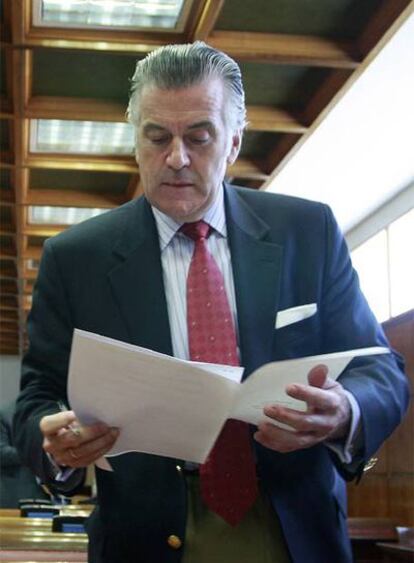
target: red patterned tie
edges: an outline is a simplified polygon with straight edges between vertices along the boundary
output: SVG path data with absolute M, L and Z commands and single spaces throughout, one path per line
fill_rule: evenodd
M 232 316 L 225 289 L 223 276 L 207 247 L 206 241 L 210 233 L 210 226 L 202 221 L 182 225 L 181 231 L 196 243 L 190 266 L 187 281 L 187 315 L 190 358 L 195 361 L 235 365 L 239 365 L 235 330 Z M 207 460 L 200 468 L 201 494 L 206 505 L 233 526 L 239 522 L 254 502 L 258 494 L 256 473 L 248 425 L 237 420 L 227 420 Z

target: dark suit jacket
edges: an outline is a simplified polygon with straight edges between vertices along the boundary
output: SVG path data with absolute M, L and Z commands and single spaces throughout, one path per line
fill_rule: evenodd
M 38 422 L 43 415 L 57 411 L 56 400 L 66 398 L 67 370 L 72 334 L 75 327 L 170 354 L 172 349 L 157 233 L 151 209 L 146 200 L 142 198 L 73 228 L 46 242 L 29 321 L 30 348 L 23 362 L 22 389 L 16 421 L 16 433 L 22 454 L 43 479 L 48 479 L 47 464 L 42 453 Z M 225 196 L 228 232 L 235 282 L 242 365 L 246 366 L 246 375 L 259 366 L 270 361 L 376 345 L 388 345 L 361 292 L 345 244 L 329 209 L 321 204 L 249 190 L 226 187 Z M 407 384 L 394 355 L 356 358 L 341 377 L 341 383 L 354 394 L 361 408 L 362 422 L 361 448 L 349 466 L 344 467 L 324 445 L 288 454 L 280 454 L 255 444 L 259 475 L 279 516 L 293 561 L 300 563 L 338 563 L 351 560 L 346 530 L 346 503 L 343 477 L 352 478 L 359 475 L 365 462 L 399 423 L 407 405 Z M 97 470 L 99 508 L 91 519 L 90 530 L 93 561 L 162 563 L 180 561 L 181 550 L 171 550 L 166 541 L 170 533 L 185 537 L 186 506 L 185 481 L 176 468 L 177 460 L 134 453 L 121 456 L 113 460 L 114 474 Z M 317 303 L 318 314 L 275 331 L 276 311 L 309 303 Z

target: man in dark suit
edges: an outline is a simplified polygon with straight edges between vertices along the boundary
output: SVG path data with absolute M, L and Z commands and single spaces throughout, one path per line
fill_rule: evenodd
M 137 157 L 145 196 L 71 229 L 46 242 L 28 324 L 30 346 L 23 363 L 22 387 L 16 419 L 16 434 L 21 452 L 39 476 L 58 491 L 76 491 L 84 468 L 110 450 L 120 430 L 107 427 L 104 423 L 80 427 L 73 411 L 59 412 L 58 401 L 66 402 L 67 371 L 73 328 L 79 328 L 184 358 L 189 358 L 185 286 L 194 243 L 181 232 L 181 225 L 202 220 L 212 227 L 207 249 L 219 267 L 237 334 L 237 351 L 247 376 L 257 367 L 272 361 L 372 346 L 388 345 L 361 292 L 344 242 L 330 210 L 323 204 L 223 185 L 225 170 L 238 156 L 245 119 L 244 96 L 239 67 L 232 59 L 200 42 L 190 46 L 171 46 L 155 51 L 136 65 L 128 114 L 136 129 Z M 309 374 L 309 385 L 290 384 L 286 393 L 307 403 L 305 412 L 275 406 L 264 409 L 266 416 L 290 426 L 293 432 L 265 421 L 250 432 L 259 492 L 257 500 L 234 527 L 212 512 L 200 496 L 197 470 L 180 460 L 135 453 L 112 458 L 113 473 L 97 469 L 98 505 L 89 523 L 90 562 L 254 562 L 338 563 L 352 560 L 346 528 L 345 479 L 359 478 L 366 462 L 401 420 L 407 405 L 407 384 L 397 357 L 392 354 L 356 358 L 335 383 L 322 367 Z
M 32 471 L 27 467 L 23 466 L 12 436 L 12 422 L 15 409 L 15 400 L 1 408 L 0 413 L 0 508 L 17 508 L 21 499 L 34 499 L 49 500 L 50 498 L 41 487 Z

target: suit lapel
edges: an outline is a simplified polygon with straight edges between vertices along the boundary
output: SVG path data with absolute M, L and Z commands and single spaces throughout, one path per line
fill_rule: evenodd
M 268 241 L 269 227 L 254 212 L 234 189 L 226 186 L 226 205 L 227 225 L 234 277 L 236 295 L 242 366 L 246 368 L 246 375 L 271 359 L 271 353 L 275 324 L 275 318 L 279 297 L 282 256 L 283 248 L 279 245 Z
M 126 326 L 131 343 L 172 355 L 172 348 L 167 308 L 165 295 L 158 237 L 154 219 L 150 207 L 144 198 L 140 198 L 130 207 L 131 215 L 125 226 L 122 236 L 115 247 L 114 254 L 116 264 L 107 275 L 116 301 Z

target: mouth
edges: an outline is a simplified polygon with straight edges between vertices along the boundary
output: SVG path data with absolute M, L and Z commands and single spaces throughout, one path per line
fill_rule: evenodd
M 193 186 L 194 185 L 190 182 L 185 182 L 182 181 L 178 182 L 163 182 L 162 184 L 168 187 L 179 188 L 184 188 Z

